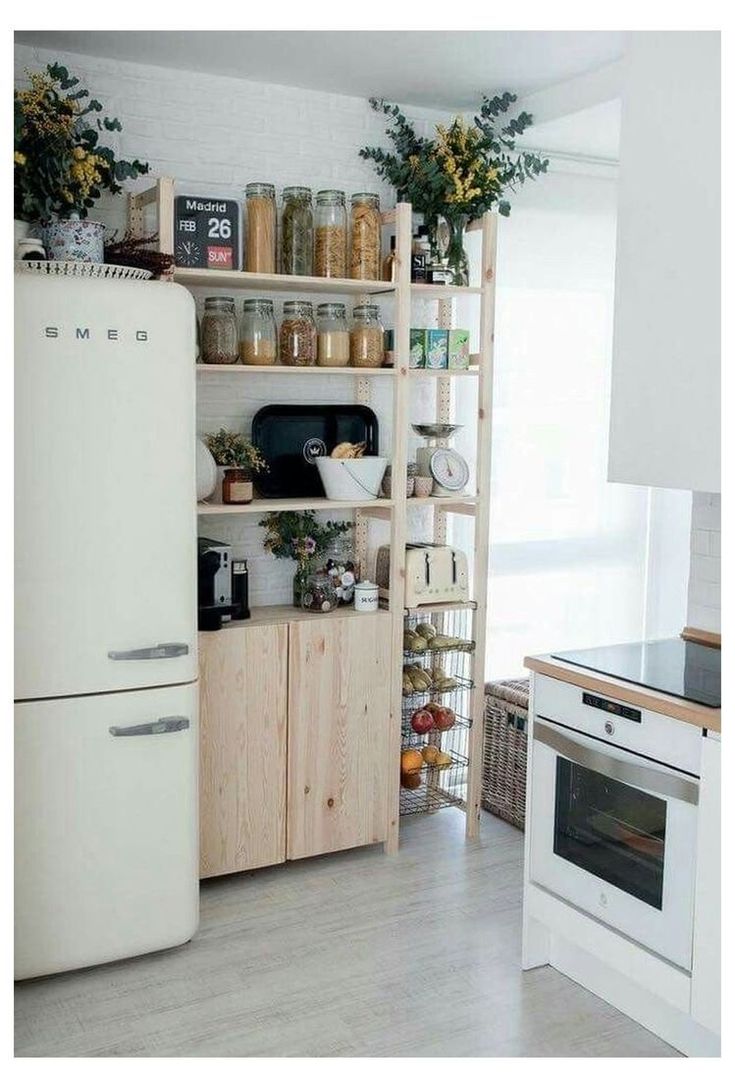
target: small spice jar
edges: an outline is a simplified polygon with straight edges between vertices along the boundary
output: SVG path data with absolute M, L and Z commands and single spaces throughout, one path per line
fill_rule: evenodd
M 249 183 L 245 189 L 246 219 L 245 271 L 271 274 L 276 271 L 276 203 L 274 186 L 267 183 Z
M 250 365 L 274 365 L 277 358 L 277 332 L 272 299 L 245 299 L 240 324 L 240 357 L 243 364 Z
M 329 574 L 322 572 L 309 574 L 301 596 L 301 605 L 304 610 L 327 613 L 333 611 L 338 607 L 339 599 L 331 578 Z
M 285 274 L 311 276 L 313 266 L 313 218 L 311 189 L 299 186 L 284 188 L 282 196 L 283 201 L 281 217 L 281 273 Z
M 200 340 L 201 359 L 204 364 L 235 364 L 238 360 L 238 333 L 234 301 L 233 297 L 219 296 L 205 297 L 205 308 L 201 323 Z
M 237 467 L 225 467 L 222 484 L 222 500 L 224 504 L 246 504 L 251 502 L 253 498 L 252 472 L 249 468 Z
M 354 606 L 356 611 L 367 612 L 373 612 L 378 610 L 379 604 L 379 590 L 377 584 L 367 581 L 362 581 L 355 586 L 354 601 Z
M 317 365 L 328 367 L 342 367 L 349 365 L 350 355 L 350 336 L 347 322 L 345 305 L 340 303 L 322 303 L 317 308 Z
M 312 303 L 302 300 L 289 300 L 284 303 L 283 318 L 280 329 L 279 346 L 281 364 L 289 366 L 314 366 L 317 358 L 317 335 L 314 321 Z
M 345 199 L 344 192 L 336 190 L 322 190 L 317 193 L 315 220 L 314 274 L 321 277 L 344 278 L 347 274 L 347 229 Z
M 362 192 L 353 194 L 351 201 L 351 251 L 350 274 L 353 279 L 376 280 L 380 279 L 381 259 L 381 220 L 378 194 Z
M 384 330 L 380 316 L 379 306 L 372 304 L 356 306 L 353 310 L 353 325 L 350 336 L 350 353 L 351 365 L 358 367 L 378 368 L 382 366 L 385 354 L 384 345 Z

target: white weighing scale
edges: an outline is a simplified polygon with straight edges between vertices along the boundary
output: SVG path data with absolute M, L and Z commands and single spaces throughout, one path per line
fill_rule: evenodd
M 456 431 L 461 428 L 463 424 L 441 423 L 412 424 L 414 432 L 426 439 L 426 445 L 418 448 L 416 452 L 416 461 L 419 475 L 432 477 L 434 481 L 432 494 L 436 496 L 451 496 L 463 491 L 469 481 L 469 468 L 467 462 L 456 450 L 438 445 L 439 440 L 447 439 Z

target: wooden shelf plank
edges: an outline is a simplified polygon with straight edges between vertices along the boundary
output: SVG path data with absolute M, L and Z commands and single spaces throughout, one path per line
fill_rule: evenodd
M 303 367 L 276 365 L 250 365 L 239 363 L 235 364 L 196 364 L 197 373 L 205 374 L 210 373 L 223 373 L 236 374 L 249 373 L 274 375 L 287 373 L 293 376 L 300 376 L 304 374 L 317 375 L 332 374 L 355 378 L 377 376 L 395 376 L 395 369 L 391 367 L 373 368 L 344 366 L 346 367 Z
M 467 296 L 479 296 L 482 292 L 482 288 L 478 286 L 461 286 L 418 284 L 412 284 L 411 287 L 412 294 L 417 297 L 427 299 L 440 299 Z
M 458 369 L 409 368 L 409 376 L 414 377 L 424 376 L 436 379 L 450 377 L 477 377 L 480 370 L 476 367 L 462 370 Z
M 359 621 L 366 616 L 375 616 L 375 612 L 370 613 L 357 611 L 351 606 L 341 606 L 329 613 L 311 611 L 287 605 L 252 606 L 250 618 L 246 620 L 238 620 L 227 623 L 217 632 L 200 632 L 200 637 L 215 638 L 231 630 L 244 627 L 276 625 L 285 623 L 306 622 L 317 620 L 342 619 L 348 618 Z
M 382 498 L 371 500 L 332 500 L 325 497 L 312 497 L 308 498 L 290 498 L 274 499 L 258 498 L 247 504 L 228 504 L 201 502 L 197 504 L 197 514 L 204 516 L 230 516 L 265 513 L 276 511 L 284 511 L 354 509 L 368 511 L 372 509 L 391 508 L 394 504 L 392 499 Z
M 407 507 L 435 506 L 443 508 L 447 513 L 460 513 L 473 514 L 478 500 L 477 495 L 466 495 L 458 494 L 453 496 L 433 495 L 425 497 L 412 496 L 407 499 Z
M 355 295 L 393 292 L 396 286 L 388 281 L 373 281 L 305 276 L 253 273 L 229 270 L 175 268 L 173 276 L 174 281 L 188 287 L 275 292 L 285 292 L 297 296 L 304 294 L 326 294 Z

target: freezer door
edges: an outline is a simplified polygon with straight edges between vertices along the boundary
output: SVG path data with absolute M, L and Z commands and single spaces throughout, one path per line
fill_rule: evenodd
M 166 689 L 17 704 L 15 727 L 15 973 L 20 979 L 82 967 L 178 945 L 190 939 L 198 925 L 197 684 Z
M 193 297 L 176 285 L 27 275 L 16 277 L 15 461 L 16 699 L 30 699 L 165 685 L 196 679 L 195 454 L 195 323 Z

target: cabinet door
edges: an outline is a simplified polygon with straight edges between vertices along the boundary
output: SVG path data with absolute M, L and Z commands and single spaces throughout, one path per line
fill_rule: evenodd
M 721 972 L 721 743 L 718 735 L 710 735 L 702 739 L 702 753 L 695 900 L 691 1011 L 694 1019 L 716 1034 L 720 1034 Z
M 395 755 L 390 749 L 390 617 L 385 613 L 364 615 L 354 614 L 289 625 L 289 724 L 288 857 L 294 859 L 384 841 L 388 833 L 388 801 L 390 776 L 398 773 Z
M 200 635 L 200 876 L 206 877 L 279 863 L 285 860 L 286 800 L 286 742 L 288 629 L 286 625 L 261 626 L 239 626 Z

